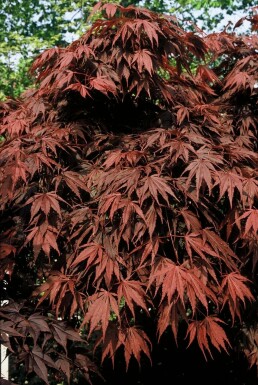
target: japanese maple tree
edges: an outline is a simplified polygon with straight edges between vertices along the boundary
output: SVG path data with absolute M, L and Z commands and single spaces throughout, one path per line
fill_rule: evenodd
M 179 329 L 183 327 L 188 344 L 197 343 L 206 359 L 211 358 L 216 350 L 230 353 L 233 346 L 226 332 L 234 325 L 247 336 L 243 349 L 251 365 L 258 365 L 257 337 L 258 330 L 254 320 L 256 298 L 258 214 L 257 205 L 258 185 L 257 128 L 258 58 L 257 15 L 248 18 L 254 32 L 248 36 L 224 32 L 207 35 L 199 29 L 194 32 L 186 31 L 174 17 L 154 13 L 146 9 L 99 3 L 93 8 L 98 17 L 85 34 L 66 48 L 55 47 L 43 52 L 35 61 L 31 69 L 38 85 L 15 100 L 10 99 L 2 103 L 0 109 L 0 132 L 2 140 L 0 147 L 0 201 L 1 207 L 0 258 L 1 298 L 10 301 L 1 307 L 1 339 L 18 363 L 23 363 L 27 373 L 35 372 L 46 384 L 50 383 L 50 371 L 56 379 L 82 375 L 90 382 L 93 373 L 100 374 L 91 350 L 101 351 L 101 362 L 110 358 L 114 364 L 118 350 L 123 352 L 127 369 L 132 357 L 141 365 L 142 355 L 152 360 L 152 340 L 144 321 L 149 318 L 156 328 L 157 341 L 170 327 L 176 344 Z

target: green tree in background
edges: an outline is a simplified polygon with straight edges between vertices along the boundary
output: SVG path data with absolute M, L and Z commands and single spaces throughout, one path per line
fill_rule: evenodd
M 180 15 L 182 19 L 191 21 L 198 24 L 198 25 L 202 24 L 204 28 L 210 31 L 217 29 L 218 24 L 223 21 L 226 15 L 233 15 L 233 13 L 241 11 L 246 14 L 250 12 L 253 7 L 257 4 L 257 0 L 220 0 L 178 0 L 180 1 L 159 2 L 160 4 L 163 3 L 167 4 L 167 10 L 171 13 L 176 13 L 178 17 Z M 145 0 L 145 6 L 149 8 L 153 8 L 151 4 L 155 4 L 156 1 L 152 2 L 152 0 Z
M 32 83 L 27 74 L 28 70 L 33 58 L 44 49 L 55 46 L 63 46 L 67 45 L 68 33 L 79 32 L 81 22 L 84 18 L 83 15 L 87 14 L 93 3 L 92 1 L 76 0 L 72 1 L 60 0 L 50 0 L 46 1 L 38 0 L 2 0 L 0 15 L 0 69 L 1 73 L 0 88 L 0 100 L 8 95 L 16 97 L 27 87 Z
M 32 80 L 28 75 L 28 69 L 34 57 L 47 48 L 55 46 L 66 46 L 71 40 L 71 34 L 80 34 L 85 26 L 85 22 L 93 6 L 97 2 L 94 0 L 2 0 L 0 12 L 0 100 L 7 96 L 16 97 L 32 84 Z M 243 10 L 247 13 L 257 1 L 251 0 L 234 1 L 230 0 L 219 1 L 215 0 L 181 0 L 175 1 L 153 0 L 117 0 L 117 2 L 125 6 L 132 4 L 137 6 L 141 5 L 153 11 L 175 14 L 182 19 L 200 23 L 207 29 L 212 30 L 223 20 L 225 13 L 230 14 L 238 10 Z

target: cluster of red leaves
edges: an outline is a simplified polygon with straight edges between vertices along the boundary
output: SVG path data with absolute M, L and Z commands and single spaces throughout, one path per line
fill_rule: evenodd
M 77 373 L 82 371 L 86 379 L 90 382 L 89 372 L 89 368 L 93 371 L 98 372 L 98 370 L 88 358 L 88 347 L 86 343 L 77 332 L 63 321 L 58 321 L 53 318 L 47 317 L 43 315 L 39 312 L 35 312 L 28 316 L 28 310 L 20 304 L 14 302 L 1 308 L 0 314 L 1 318 L 0 324 L 1 330 L 2 343 L 8 347 L 9 352 L 15 355 L 18 362 L 23 362 L 27 373 L 35 372 L 46 384 L 50 383 L 48 374 L 49 368 L 55 370 L 55 376 L 56 380 L 65 376 L 69 383 L 71 378 L 76 378 Z M 76 351 L 76 347 L 71 349 L 70 341 L 77 344 L 84 353 L 83 355 Z
M 8 306 L 2 308 L 1 337 L 19 361 L 24 360 L 29 371 L 34 370 L 47 384 L 46 367 L 59 367 L 69 380 L 70 365 L 82 368 L 87 379 L 93 367 L 85 353 L 75 361 L 70 358 L 66 346 L 66 340 L 79 341 L 81 332 L 101 348 L 102 360 L 109 356 L 114 362 L 116 350 L 123 349 L 127 368 L 132 356 L 140 363 L 142 352 L 151 360 L 151 341 L 142 321 L 144 314 L 155 322 L 159 339 L 169 326 L 176 340 L 180 324 L 187 324 L 186 333 L 190 344 L 196 340 L 204 354 L 212 355 L 212 348 L 227 351 L 230 345 L 224 326 L 227 321 L 240 322 L 247 304 L 254 301 L 255 287 L 250 290 L 250 280 L 255 277 L 258 258 L 258 209 L 257 150 L 258 35 L 239 36 L 225 32 L 208 35 L 184 31 L 173 17 L 155 14 L 145 9 L 98 3 L 94 10 L 102 15 L 81 38 L 64 49 L 53 48 L 42 53 L 34 62 L 32 70 L 37 79 L 38 88 L 27 92 L 19 99 L 2 103 L 0 111 L 0 133 L 5 138 L 0 148 L 0 202 L 1 206 L 0 273 L 5 299 L 26 300 L 26 306 L 21 313 Z M 258 363 L 257 354 L 245 347 L 253 365 Z M 61 346 L 54 353 L 47 350 L 51 342 Z M 77 331 L 70 332 L 63 319 Z

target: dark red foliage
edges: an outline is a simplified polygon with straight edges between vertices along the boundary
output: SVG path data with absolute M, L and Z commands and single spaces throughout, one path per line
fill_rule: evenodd
M 102 361 L 109 356 L 114 363 L 117 350 L 123 350 L 127 368 L 133 356 L 140 364 L 143 353 L 151 360 L 152 341 L 145 327 L 145 316 L 155 322 L 158 340 L 169 327 L 177 341 L 178 329 L 184 325 L 189 344 L 197 341 L 205 357 L 212 356 L 212 349 L 229 352 L 232 345 L 225 331 L 235 324 L 247 337 L 244 349 L 251 365 L 258 365 L 257 326 L 250 323 L 249 315 L 256 297 L 258 214 L 257 205 L 258 185 L 257 130 L 258 56 L 258 38 L 256 34 L 245 36 L 225 32 L 207 35 L 183 30 L 175 18 L 150 12 L 146 9 L 99 3 L 94 9 L 100 16 L 82 37 L 66 48 L 53 48 L 44 52 L 35 60 L 31 70 L 37 80 L 38 87 L 25 93 L 19 100 L 8 100 L 1 105 L 0 133 L 4 139 L 0 148 L 1 173 L 0 177 L 1 211 L 0 267 L 2 298 L 11 301 L 1 308 L 1 338 L 18 362 L 24 362 L 28 372 L 33 371 L 48 384 L 47 367 L 69 379 L 80 371 L 89 382 L 92 372 L 96 371 L 87 344 L 100 348 Z M 257 26 L 257 18 L 253 17 L 253 31 Z

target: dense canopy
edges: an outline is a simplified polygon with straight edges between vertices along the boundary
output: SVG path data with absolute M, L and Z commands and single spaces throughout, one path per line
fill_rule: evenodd
M 33 79 L 27 73 L 29 67 L 35 57 L 46 49 L 57 46 L 64 47 L 68 45 L 73 37 L 78 36 L 85 31 L 92 21 L 88 17 L 92 8 L 96 4 L 96 0 L 1 0 L 0 19 L 0 100 L 4 100 L 7 96 L 16 97 L 33 84 Z M 153 1 L 145 0 L 141 1 L 135 0 L 115 0 L 123 6 L 140 4 L 151 10 L 177 16 L 181 19 L 189 22 L 184 26 L 190 29 L 193 23 L 201 24 L 207 32 L 217 30 L 219 22 L 224 27 L 233 29 L 234 15 L 239 13 L 247 15 L 256 4 L 256 0 L 225 0 L 221 1 L 213 0 L 181 0 L 171 1 L 157 0 Z
M 27 374 L 34 372 L 47 384 L 55 378 L 83 375 L 88 381 L 98 370 L 91 352 L 100 352 L 101 360 L 110 359 L 115 362 L 117 352 L 123 351 L 126 368 L 134 358 L 140 364 L 144 355 L 151 361 L 153 337 L 147 333 L 150 322 L 155 327 L 157 341 L 170 328 L 173 334 L 172 345 L 177 341 L 181 329 L 189 344 L 197 343 L 207 360 L 216 350 L 230 352 L 234 347 L 227 333 L 233 328 L 246 335 L 241 346 L 251 365 L 257 365 L 257 328 L 254 322 L 258 250 L 257 246 L 258 216 L 257 148 L 258 38 L 256 33 L 241 36 L 226 32 L 206 34 L 199 30 L 191 32 L 182 28 L 175 17 L 155 13 L 147 9 L 98 3 L 93 10 L 99 16 L 85 34 L 65 48 L 52 48 L 43 52 L 33 63 L 31 72 L 37 81 L 37 86 L 16 99 L 8 99 L 0 106 L 0 173 L 0 257 L 1 297 L 10 303 L 1 307 L 1 339 L 19 366 L 22 362 Z M 257 14 L 249 18 L 254 33 L 257 29 Z

